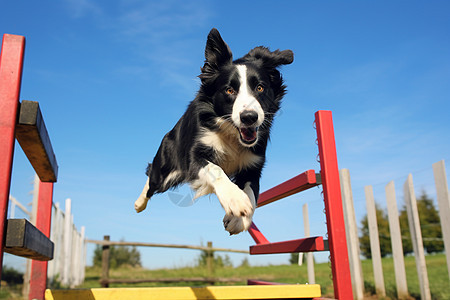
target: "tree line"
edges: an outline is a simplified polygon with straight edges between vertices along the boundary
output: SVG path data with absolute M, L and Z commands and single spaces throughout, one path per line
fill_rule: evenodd
M 423 246 L 427 253 L 438 253 L 444 251 L 444 246 L 442 238 L 442 233 L 439 214 L 432 199 L 423 191 L 421 195 L 417 200 L 417 204 L 423 239 Z M 386 211 L 376 204 L 376 214 L 378 226 L 381 256 L 384 257 L 393 253 L 392 252 L 388 216 Z M 405 204 L 399 212 L 399 217 L 403 248 L 404 255 L 413 253 L 413 249 L 412 245 L 407 213 Z M 367 215 L 365 215 L 361 222 L 361 229 L 360 244 L 361 254 L 367 258 L 371 259 L 371 251 Z

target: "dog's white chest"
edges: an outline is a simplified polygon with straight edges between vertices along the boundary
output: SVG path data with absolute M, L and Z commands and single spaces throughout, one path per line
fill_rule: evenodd
M 230 176 L 242 170 L 255 165 L 261 161 L 261 157 L 256 155 L 248 150 L 244 149 L 234 155 L 229 155 L 226 153 L 219 157 L 219 165 L 224 171 L 228 176 Z
M 216 132 L 208 130 L 205 130 L 200 137 L 200 142 L 207 146 L 211 147 L 215 150 L 218 160 L 218 164 L 229 177 L 239 171 L 255 165 L 261 162 L 261 157 L 255 154 L 248 149 L 244 148 L 239 142 L 239 134 L 233 127 L 233 131 L 229 130 L 224 130 Z

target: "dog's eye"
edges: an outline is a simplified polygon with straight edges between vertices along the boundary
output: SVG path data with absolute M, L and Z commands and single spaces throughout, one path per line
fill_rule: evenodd
M 261 93 L 262 92 L 264 91 L 264 87 L 262 85 L 258 85 L 256 88 L 257 91 Z
M 226 93 L 230 95 L 234 95 L 236 93 L 234 89 L 232 88 L 227 88 L 226 91 Z

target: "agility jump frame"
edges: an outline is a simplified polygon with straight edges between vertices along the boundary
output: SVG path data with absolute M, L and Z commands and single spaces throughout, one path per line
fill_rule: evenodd
M 312 237 L 294 240 L 270 243 L 253 222 L 249 232 L 257 244 L 250 247 L 250 254 L 295 253 L 299 252 L 330 251 L 331 268 L 334 290 L 334 298 L 339 299 L 353 299 L 352 286 L 351 281 L 342 201 L 333 124 L 331 111 L 317 111 L 315 115 L 315 125 L 317 133 L 317 140 L 321 170 L 318 174 L 313 170 L 309 170 L 266 191 L 261 194 L 258 200 L 257 207 L 263 206 L 291 195 L 322 184 L 328 235 L 328 240 L 324 240 L 322 236 Z M 258 284 L 271 284 L 260 282 L 248 282 Z
M 337 159 L 331 111 L 318 111 L 315 115 L 315 123 L 317 132 L 321 172 L 316 174 L 314 170 L 309 170 L 277 186 L 262 193 L 258 199 L 257 208 L 283 198 L 322 184 L 328 235 L 328 240 L 324 240 L 321 236 L 281 242 L 270 243 L 253 223 L 249 232 L 257 244 L 250 247 L 250 254 L 293 253 L 293 252 L 330 251 L 331 267 L 334 290 L 334 298 L 347 300 L 353 298 L 347 247 Z M 100 300 L 107 299 L 130 299 L 134 300 L 143 299 L 276 299 L 303 298 L 320 300 L 321 295 L 320 286 L 316 284 L 286 285 L 256 280 L 248 280 L 248 286 L 219 286 L 197 287 L 129 288 L 98 288 L 79 290 L 46 290 L 46 300 L 73 300 L 85 298 Z
M 53 244 L 49 238 L 50 233 L 53 186 L 57 179 L 58 166 L 38 103 L 33 101 L 25 101 L 19 102 L 22 76 L 25 46 L 25 38 L 21 36 L 5 34 L 3 38 L 0 59 L 0 241 L 1 245 L 0 266 L 1 271 L 3 260 L 3 251 L 16 255 L 32 259 L 29 295 L 29 299 L 43 299 L 46 286 L 47 274 L 47 261 L 53 258 Z M 40 179 L 39 188 L 37 213 L 35 226 L 24 219 L 14 219 L 6 220 L 7 216 L 14 152 L 15 138 L 17 140 Z

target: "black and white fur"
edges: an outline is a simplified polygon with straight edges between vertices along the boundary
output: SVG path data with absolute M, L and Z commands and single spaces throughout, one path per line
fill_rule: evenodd
M 293 63 L 293 53 L 289 50 L 271 52 L 267 47 L 256 47 L 243 57 L 233 61 L 231 51 L 216 29 L 212 29 L 208 36 L 205 52 L 205 63 L 199 76 L 201 83 L 200 89 L 196 97 L 189 105 L 185 113 L 172 130 L 165 135 L 153 161 L 147 168 L 148 179 L 141 194 L 135 203 L 136 212 L 140 212 L 145 209 L 150 198 L 156 193 L 162 193 L 183 183 L 189 183 L 196 192 L 196 197 L 215 193 L 225 211 L 223 222 L 226 230 L 231 234 L 242 232 L 250 227 L 259 192 L 259 181 L 265 161 L 265 153 L 274 116 L 279 109 L 281 100 L 285 93 L 285 87 L 277 66 Z

